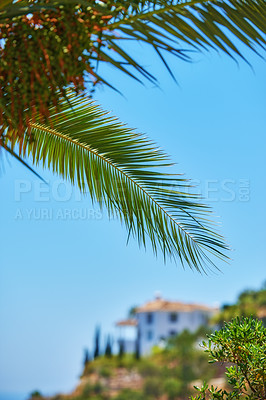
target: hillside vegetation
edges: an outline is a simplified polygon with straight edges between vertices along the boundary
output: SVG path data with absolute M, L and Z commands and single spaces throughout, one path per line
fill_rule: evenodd
M 90 360 L 87 353 L 84 363 L 84 368 L 79 384 L 73 393 L 66 395 L 61 394 L 53 397 L 48 400 L 186 400 L 195 394 L 194 386 L 200 386 L 205 382 L 200 390 L 200 394 L 192 398 L 197 400 L 216 399 L 226 400 L 249 399 L 266 399 L 266 330 L 264 326 L 266 319 L 266 291 L 265 284 L 261 290 L 246 290 L 239 295 L 236 304 L 223 306 L 220 313 L 215 316 L 214 322 L 221 325 L 222 329 L 213 333 L 204 326 L 194 333 L 186 331 L 168 340 L 164 348 L 154 347 L 151 356 L 140 358 L 138 354 L 124 354 L 121 350 L 118 355 L 113 355 L 109 344 L 104 356 L 99 353 L 99 330 L 94 360 Z M 39 400 L 43 397 L 37 391 L 32 393 L 31 400 Z M 205 340 L 207 334 L 209 341 L 204 343 L 203 347 L 199 345 Z
M 256 318 L 261 319 L 266 326 L 266 281 L 260 290 L 245 290 L 239 295 L 236 303 L 232 305 L 224 304 L 220 312 L 213 318 L 213 323 L 218 323 L 221 327 L 225 321 L 229 321 L 233 318 L 238 317 L 247 317 L 252 316 Z
M 59 395 L 52 398 L 52 400 L 61 400 L 65 399 L 78 400 L 106 400 L 110 399 L 117 400 L 150 400 L 154 399 L 167 400 L 185 399 L 194 392 L 193 385 L 199 382 L 207 379 L 208 381 L 223 375 L 224 369 L 219 367 L 208 364 L 208 357 L 199 346 L 199 344 L 208 332 L 203 328 L 192 334 L 187 331 L 169 340 L 164 349 L 154 348 L 153 354 L 148 357 L 137 359 L 134 354 L 130 355 L 126 355 L 101 356 L 94 360 L 86 363 L 79 385 L 71 395 Z

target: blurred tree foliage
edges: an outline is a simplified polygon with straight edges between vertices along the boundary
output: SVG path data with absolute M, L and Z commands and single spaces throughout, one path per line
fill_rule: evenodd
M 125 354 L 121 360 L 120 354 L 115 355 L 111 358 L 106 356 L 101 356 L 88 364 L 85 368 L 82 377 L 83 385 L 80 386 L 80 393 L 69 398 L 69 400 L 105 400 L 109 399 L 118 400 L 168 400 L 187 399 L 192 392 L 193 381 L 206 378 L 210 379 L 214 377 L 220 372 L 218 367 L 208 364 L 208 357 L 200 347 L 199 344 L 209 331 L 203 328 L 194 333 L 185 331 L 177 336 L 170 339 L 166 344 L 165 348 L 157 349 L 151 356 L 142 358 L 137 361 L 134 354 Z M 116 396 L 111 397 L 110 392 L 110 388 L 119 384 L 122 375 L 128 383 L 128 388 L 118 390 L 119 392 Z M 132 376 L 137 376 L 141 383 L 139 387 L 134 386 L 131 382 Z M 95 379 L 99 385 L 96 386 Z M 61 400 L 53 398 L 52 400 Z M 87 382 L 85 386 L 83 382 Z
M 232 305 L 224 305 L 220 313 L 214 316 L 213 322 L 218 323 L 221 327 L 225 321 L 229 321 L 237 316 L 242 317 L 247 317 L 252 316 L 261 319 L 266 326 L 266 287 L 265 282 L 260 290 L 246 290 L 241 293 L 238 298 L 236 304 Z
M 29 400 L 39 400 L 43 399 L 43 397 L 40 391 L 36 390 L 34 391 L 30 394 Z
M 103 55 L 99 56 L 103 47 L 107 48 L 109 43 L 101 39 L 102 33 L 106 28 L 110 19 L 116 20 L 117 15 L 126 16 L 129 5 L 114 7 L 114 1 L 100 2 L 96 0 L 78 2 L 72 1 L 63 1 L 59 2 L 38 0 L 32 1 L 19 0 L 16 2 L 9 0 L 6 8 L 2 14 L 0 10 L 0 126 L 8 126 L 23 131 L 30 120 L 34 120 L 37 113 L 44 121 L 48 120 L 51 105 L 60 108 L 60 99 L 66 96 L 66 88 L 70 86 L 78 93 L 85 91 L 85 81 L 93 86 L 99 81 L 107 82 L 97 74 L 96 62 L 104 59 Z

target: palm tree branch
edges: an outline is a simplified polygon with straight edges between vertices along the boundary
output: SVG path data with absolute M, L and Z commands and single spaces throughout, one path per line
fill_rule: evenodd
M 185 234 L 189 236 L 190 240 L 196 243 L 194 238 L 163 208 L 148 192 L 148 191 L 127 173 L 122 169 L 107 158 L 100 154 L 95 150 L 88 146 L 80 142 L 76 139 L 73 139 L 68 136 L 61 133 L 44 125 L 37 123 L 30 123 L 30 127 L 34 129 L 38 129 L 57 137 L 76 145 L 78 147 L 82 148 L 87 151 L 99 158 L 114 169 L 120 174 L 123 175 L 126 180 L 128 180 L 147 196 L 151 202 L 155 204 L 160 210 L 163 213 L 175 224 L 178 225 L 178 229 L 181 229 Z M 193 216 L 191 217 L 198 223 Z
M 160 247 L 164 256 L 177 257 L 181 262 L 185 262 L 192 268 L 203 270 L 212 262 L 205 251 L 225 259 L 224 253 L 227 248 L 221 236 L 212 230 L 210 221 L 205 217 L 209 215 L 209 209 L 200 203 L 197 196 L 183 192 L 189 185 L 183 177 L 162 172 L 162 168 L 169 166 L 166 155 L 149 141 L 142 136 L 127 128 L 93 104 L 81 98 L 73 101 L 71 110 L 66 103 L 63 111 L 52 115 L 50 123 L 30 122 L 30 129 L 22 140 L 21 150 L 24 157 L 26 153 L 32 157 L 34 164 L 42 162 L 65 178 L 77 183 L 82 193 L 88 190 L 92 198 L 97 200 L 101 206 L 105 204 L 109 212 L 118 214 L 121 220 L 125 222 L 129 232 L 137 236 L 139 243 L 145 244 L 148 237 L 156 254 Z
M 144 43 L 152 47 L 160 58 L 172 76 L 174 76 L 164 56 L 167 52 L 187 62 L 192 60 L 190 47 L 198 51 L 212 49 L 224 52 L 235 60 L 237 56 L 247 61 L 239 47 L 236 40 L 240 41 L 261 57 L 261 50 L 265 50 L 266 44 L 265 34 L 266 4 L 265 0 L 189 0 L 180 1 L 162 0 L 136 1 L 126 0 L 122 2 L 116 2 L 113 10 L 100 2 L 90 2 L 90 7 L 103 16 L 107 13 L 111 18 L 100 33 L 92 32 L 96 39 L 101 41 L 101 45 L 95 44 L 95 54 L 91 54 L 91 60 L 84 52 L 84 57 L 88 59 L 88 66 L 92 60 L 97 66 L 102 62 L 106 63 L 123 72 L 135 80 L 141 81 L 135 72 L 156 85 L 157 79 L 133 57 L 130 50 L 124 48 L 125 40 L 131 40 Z M 29 13 L 47 11 L 63 7 L 73 7 L 77 5 L 84 7 L 88 5 L 88 0 L 51 0 L 47 2 L 40 1 L 36 3 L 25 1 L 11 4 L 11 0 L 5 0 L 5 7 L 0 10 L 0 18 L 12 18 L 12 13 L 23 15 Z M 102 77 L 95 66 L 93 74 L 95 79 L 114 88 L 111 84 Z M 91 39 L 88 35 L 87 50 L 91 47 Z M 186 45 L 184 50 L 182 43 Z
M 259 48 L 264 50 L 266 43 L 265 36 L 266 28 L 265 24 L 266 12 L 266 0 L 193 0 L 175 3 L 152 1 L 146 2 L 158 6 L 147 11 L 134 12 L 129 17 L 116 20 L 108 25 L 108 30 L 103 31 L 103 38 L 112 46 L 111 39 L 109 43 L 109 32 L 118 32 L 116 40 L 118 46 L 115 50 L 120 57 L 125 58 L 120 49 L 122 45 L 121 39 L 132 38 L 152 46 L 166 65 L 167 63 L 159 50 L 163 50 L 187 61 L 191 59 L 185 50 L 178 48 L 180 41 L 188 44 L 198 50 L 211 48 L 222 51 L 234 59 L 236 55 L 247 61 L 235 43 L 233 39 L 237 39 L 260 56 Z M 131 64 L 134 68 L 136 64 Z
M 10 147 L 6 144 L 2 142 L 1 145 L 2 148 L 13 157 L 18 161 L 31 172 L 43 182 L 46 183 L 46 181 L 24 160 Z
M 183 1 L 182 3 L 175 4 L 177 5 L 170 4 L 161 8 L 151 10 L 143 13 L 139 13 L 120 20 L 113 23 L 108 26 L 109 30 L 114 30 L 125 24 L 128 25 L 138 21 L 143 20 L 149 21 L 151 17 L 164 14 L 170 11 L 178 12 L 179 10 L 183 10 L 186 6 L 191 6 L 209 1 L 210 0 L 191 0 L 187 1 Z

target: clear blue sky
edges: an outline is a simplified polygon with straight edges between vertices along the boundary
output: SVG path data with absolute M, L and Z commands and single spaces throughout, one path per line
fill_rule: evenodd
M 144 87 L 110 69 L 106 69 L 112 80 L 124 94 L 125 98 L 106 88 L 98 90 L 95 97 L 102 105 L 140 132 L 144 132 L 170 154 L 173 161 L 177 162 L 175 171 L 184 173 L 196 182 L 219 218 L 222 232 L 232 248 L 230 265 L 218 264 L 223 272 L 202 276 L 171 263 L 164 264 L 162 257 L 155 258 L 150 250 L 139 249 L 136 242 L 132 241 L 126 246 L 127 234 L 118 221 L 109 222 L 107 216 L 94 211 L 89 198 L 79 200 L 77 191 L 73 190 L 68 201 L 59 201 L 55 195 L 60 179 L 41 169 L 37 170 L 50 184 L 40 193 L 40 183 L 30 172 L 13 160 L 5 164 L 5 172 L 1 177 L 1 223 L 0 316 L 1 323 L 0 336 L 0 392 L 28 393 L 34 389 L 47 393 L 72 390 L 80 373 L 84 347 L 92 348 L 95 325 L 100 324 L 104 333 L 114 332 L 114 322 L 125 316 L 129 308 L 152 298 L 158 289 L 165 298 L 191 302 L 200 302 L 212 305 L 233 302 L 244 288 L 259 288 L 266 277 L 265 258 L 265 174 L 266 168 L 265 61 L 245 51 L 255 71 L 242 61 L 239 66 L 226 56 L 214 53 L 196 56 L 192 65 L 171 58 L 172 67 L 180 86 L 174 83 L 159 61 L 149 51 L 136 49 L 140 55 L 146 53 L 143 61 L 160 79 L 160 89 L 152 87 L 148 84 Z M 55 218 L 56 212 L 74 211 L 72 219 Z M 26 185 L 27 192 L 18 196 L 18 185 Z M 79 210 L 87 211 L 87 219 L 78 218 Z M 49 211 L 48 218 L 39 218 L 41 210 Z M 61 184 L 61 199 L 67 197 Z

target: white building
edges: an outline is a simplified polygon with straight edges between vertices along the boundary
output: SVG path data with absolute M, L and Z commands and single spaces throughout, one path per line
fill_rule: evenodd
M 186 329 L 191 332 L 196 331 L 201 325 L 207 325 L 209 319 L 218 309 L 198 304 L 189 304 L 173 301 L 169 301 L 162 299 L 159 295 L 153 300 L 137 308 L 135 318 L 121 321 L 116 324 L 120 329 L 119 340 L 123 340 L 125 351 L 130 353 L 134 351 L 137 338 L 138 336 L 141 355 L 149 354 L 153 346 L 159 344 L 166 339 L 180 333 Z

